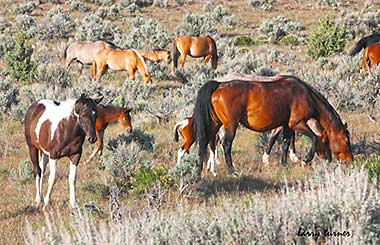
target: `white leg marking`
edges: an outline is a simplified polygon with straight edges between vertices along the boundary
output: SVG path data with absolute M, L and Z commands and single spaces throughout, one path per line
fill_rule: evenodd
M 262 157 L 262 162 L 265 164 L 269 164 L 269 155 L 265 152 Z
M 47 193 L 44 200 L 44 205 L 47 206 L 49 202 L 50 196 L 53 186 L 55 182 L 56 168 L 56 160 L 50 159 L 49 160 L 49 164 L 50 172 L 48 182 L 48 188 Z
M 72 208 L 76 208 L 77 206 L 75 196 L 75 184 L 76 180 L 77 166 L 75 165 L 70 161 L 69 181 L 70 193 L 70 200 L 69 202 Z
M 214 176 L 216 176 L 215 167 L 215 154 L 210 148 L 210 153 L 209 158 L 207 162 L 207 170 L 212 172 Z
M 293 150 L 294 149 L 290 149 L 289 156 L 291 160 L 291 161 L 295 163 L 299 161 L 299 159 Z
M 35 202 L 36 200 L 36 205 L 39 206 L 41 201 L 40 180 L 40 176 L 37 175 L 36 178 L 36 197 Z
M 181 164 L 180 163 L 181 159 L 184 155 L 185 154 L 185 150 L 181 148 L 178 150 L 177 165 Z

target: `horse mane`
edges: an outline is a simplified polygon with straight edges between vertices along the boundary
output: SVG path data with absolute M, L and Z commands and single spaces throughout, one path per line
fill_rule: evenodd
M 353 56 L 360 52 L 362 50 L 360 49 L 366 48 L 375 43 L 380 41 L 380 34 L 374 33 L 374 34 L 367 36 L 364 37 L 359 40 L 349 52 L 348 55 Z
M 143 57 L 136 49 L 132 49 L 132 50 L 137 56 L 140 60 L 144 67 L 146 75 L 148 72 L 148 70 L 145 62 Z
M 292 77 L 296 79 L 306 87 L 311 93 L 312 97 L 314 97 L 314 99 L 317 99 L 322 102 L 323 105 L 327 108 L 328 112 L 332 114 L 338 121 L 341 127 L 341 125 L 343 125 L 342 121 L 339 115 L 336 111 L 324 96 L 318 91 L 313 87 L 307 83 L 295 77 Z

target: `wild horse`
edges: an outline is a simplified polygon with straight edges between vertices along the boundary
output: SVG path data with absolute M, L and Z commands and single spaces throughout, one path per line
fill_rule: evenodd
M 224 139 L 222 143 L 225 157 L 229 170 L 233 171 L 231 152 L 232 143 L 239 123 L 252 130 L 262 132 L 283 126 L 286 130 L 285 138 L 290 140 L 289 130 L 298 131 L 310 137 L 312 141 L 312 146 L 304 162 L 310 162 L 314 155 L 317 141 L 317 137 L 306 123 L 311 118 L 318 120 L 326 131 L 329 141 L 331 152 L 340 160 L 354 161 L 350 146 L 349 133 L 347 129 L 347 124 L 343 124 L 338 114 L 324 97 L 317 91 L 309 85 L 293 76 L 278 76 L 273 78 L 268 78 L 270 81 L 263 82 L 266 78 L 260 77 L 256 80 L 249 81 L 235 80 L 222 83 L 215 81 L 209 81 L 202 86 L 198 92 L 193 115 L 196 139 L 199 145 L 199 170 L 201 171 L 207 145 L 214 140 L 219 128 L 223 125 L 225 129 Z M 283 145 L 283 155 L 287 153 L 290 142 L 287 140 Z M 286 165 L 286 157 L 282 157 L 282 164 Z
M 50 173 L 48 183 L 48 189 L 44 201 L 44 206 L 48 205 L 51 192 L 55 181 L 56 167 L 56 161 L 63 157 L 68 157 L 70 161 L 69 183 L 70 187 L 70 206 L 76 208 L 75 190 L 76 172 L 82 152 L 82 148 L 86 135 L 90 143 L 95 143 L 96 139 L 95 127 L 95 123 L 97 115 L 96 109 L 96 105 L 102 98 L 94 100 L 83 95 L 80 98 L 67 100 L 59 103 L 51 100 L 41 100 L 31 105 L 25 115 L 25 135 L 31 161 L 33 166 L 33 170 L 36 180 L 36 202 L 38 207 L 41 203 L 42 187 L 43 175 L 46 169 L 47 164 L 49 161 Z

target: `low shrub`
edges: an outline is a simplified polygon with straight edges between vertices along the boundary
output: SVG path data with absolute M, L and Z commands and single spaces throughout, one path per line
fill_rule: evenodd
M 255 43 L 250 37 L 246 36 L 239 36 L 235 39 L 234 43 L 235 45 L 240 46 L 247 46 L 254 45 Z

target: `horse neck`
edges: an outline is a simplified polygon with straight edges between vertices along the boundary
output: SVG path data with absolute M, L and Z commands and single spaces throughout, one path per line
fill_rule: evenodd
M 317 98 L 316 100 L 317 102 L 317 109 L 320 119 L 319 117 L 320 122 L 324 129 L 328 132 L 334 131 L 335 132 L 343 128 L 343 124 L 338 114 L 337 113 L 327 101 L 323 101 L 324 99 L 317 95 L 316 94 Z
M 98 117 L 99 117 L 103 118 L 106 123 L 114 122 L 115 121 L 119 120 L 120 116 L 123 111 L 123 108 L 121 108 L 110 106 L 106 106 L 104 107 L 100 107 L 99 113 Z

